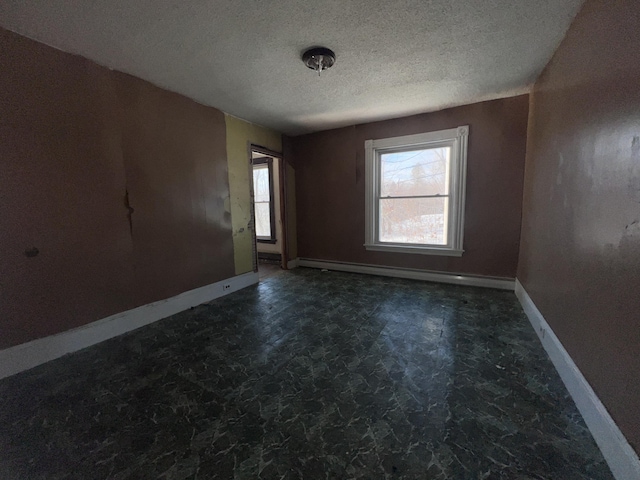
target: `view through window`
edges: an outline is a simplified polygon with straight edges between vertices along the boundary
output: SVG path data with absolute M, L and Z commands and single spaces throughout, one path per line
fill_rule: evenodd
M 259 239 L 272 239 L 271 204 L 271 177 L 268 163 L 253 165 L 253 182 L 255 210 L 255 219 L 256 237 Z
M 380 154 L 380 174 L 381 182 L 378 208 L 380 213 L 379 232 L 379 241 L 384 242 L 445 245 L 447 236 L 449 190 L 447 181 L 451 149 L 450 147 L 433 148 Z

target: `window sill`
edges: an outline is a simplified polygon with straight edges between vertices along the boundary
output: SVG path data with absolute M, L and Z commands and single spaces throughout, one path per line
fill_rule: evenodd
M 400 253 L 429 255 L 459 257 L 463 255 L 464 250 L 460 250 L 447 248 L 413 246 L 386 244 L 364 244 L 365 249 L 371 251 L 376 251 Z
M 257 237 L 256 240 L 259 243 L 271 244 L 275 244 L 277 243 L 277 239 L 261 238 Z

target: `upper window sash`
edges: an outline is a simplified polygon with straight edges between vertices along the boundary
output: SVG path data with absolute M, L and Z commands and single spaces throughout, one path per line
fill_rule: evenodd
M 427 144 L 421 144 L 406 148 L 375 148 L 375 156 L 376 182 L 375 186 L 377 199 L 384 198 L 429 198 L 448 197 L 451 191 L 451 177 L 449 170 L 452 164 L 455 160 L 455 140 L 434 142 Z M 420 194 L 412 195 L 394 195 L 387 192 L 386 196 L 382 194 L 382 156 L 395 153 L 412 152 L 420 150 L 432 150 L 442 148 L 450 148 L 449 158 L 444 175 L 446 180 L 445 184 L 445 188 L 441 194 L 425 195 Z

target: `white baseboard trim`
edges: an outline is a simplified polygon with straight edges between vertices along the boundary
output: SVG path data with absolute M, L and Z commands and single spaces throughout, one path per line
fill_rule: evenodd
M 520 282 L 516 280 L 515 292 L 524 310 L 546 351 L 569 392 L 609 466 L 616 480 L 640 480 L 640 460 L 606 409 L 559 340 Z
M 298 262 L 299 266 L 356 273 L 421 280 L 434 282 L 501 289 L 513 291 L 515 287 L 515 283 L 513 279 L 455 274 L 422 270 L 390 267 L 352 263 L 334 262 L 312 259 L 300 258 Z
M 254 284 L 258 283 L 258 273 L 251 272 L 182 293 L 173 297 L 128 310 L 62 333 L 38 339 L 0 351 L 0 378 L 4 378 L 32 368 L 65 355 L 82 349 L 139 328 L 187 309 L 213 300 Z
M 287 268 L 289 269 L 293 269 L 298 267 L 299 265 L 299 258 L 294 258 L 296 259 L 289 260 L 287 263 Z

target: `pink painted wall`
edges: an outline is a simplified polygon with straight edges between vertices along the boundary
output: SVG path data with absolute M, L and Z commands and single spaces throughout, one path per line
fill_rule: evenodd
M 0 29 L 0 160 L 2 167 L 0 186 L 0 349 L 64 331 L 134 307 L 234 276 L 231 218 L 223 204 L 229 193 L 228 184 L 224 114 L 130 76 L 109 70 L 82 58 L 62 52 Z M 130 227 L 125 193 L 133 210 Z
M 518 278 L 636 451 L 640 448 L 640 77 L 640 3 L 634 0 L 588 0 L 551 61 L 536 84 L 531 100 L 526 169 L 524 212 Z
M 296 194 L 299 256 L 305 258 L 513 278 L 516 274 L 519 246 L 528 106 L 528 95 L 479 103 L 436 112 L 326 131 L 292 138 L 292 149 L 296 167 Z M 368 251 L 363 247 L 365 240 L 365 180 L 364 176 L 365 140 L 407 135 L 452 128 L 470 124 L 468 152 L 464 253 L 461 258 Z

